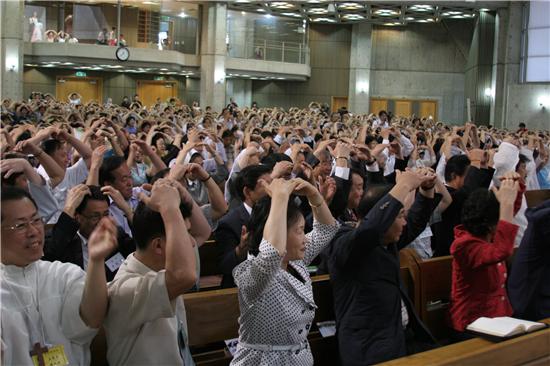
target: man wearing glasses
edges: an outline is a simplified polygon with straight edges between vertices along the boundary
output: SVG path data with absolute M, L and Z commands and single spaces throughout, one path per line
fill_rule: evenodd
M 98 186 L 89 186 L 81 184 L 74 187 L 69 191 L 63 211 L 53 229 L 51 235 L 47 237 L 44 251 L 46 260 L 54 261 L 69 262 L 77 265 L 86 271 L 89 259 L 88 246 L 88 239 L 102 218 L 109 216 L 109 199 Z M 119 246 L 116 250 L 109 254 L 105 262 L 105 269 L 107 280 L 111 281 L 126 257 L 136 249 L 133 239 L 126 234 L 121 228 L 117 228 L 117 234 Z
M 44 365 L 54 359 L 63 364 L 78 365 L 90 365 L 89 346 L 98 329 L 102 324 L 107 311 L 108 299 L 106 279 L 103 267 L 106 256 L 116 248 L 116 227 L 109 219 L 103 218 L 89 238 L 88 243 L 89 260 L 87 272 L 72 264 L 67 263 L 42 261 L 44 241 L 44 226 L 42 218 L 38 214 L 37 207 L 29 193 L 19 188 L 11 187 L 3 187 L 1 198 L 1 231 L 2 245 L 0 270 L 1 320 L 1 340 L 2 362 L 7 365 Z

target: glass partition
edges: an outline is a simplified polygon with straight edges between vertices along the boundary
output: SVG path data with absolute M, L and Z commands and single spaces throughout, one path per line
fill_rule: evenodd
M 288 18 L 277 17 L 266 14 L 259 14 L 229 10 L 227 20 L 227 35 L 226 39 L 228 56 L 232 57 L 284 62 L 301 63 L 308 63 L 309 49 L 307 43 L 307 25 L 305 21 Z
M 25 5 L 25 26 L 24 40 L 30 42 L 41 42 L 83 44 L 95 44 L 109 46 L 125 45 L 131 47 L 148 48 L 162 50 L 174 50 L 184 53 L 193 54 L 197 53 L 199 5 L 172 1 L 163 1 L 157 0 L 140 2 L 127 0 L 121 1 L 120 32 L 116 29 L 118 22 L 118 0 L 108 0 L 94 3 L 68 2 L 48 2 L 28 1 Z

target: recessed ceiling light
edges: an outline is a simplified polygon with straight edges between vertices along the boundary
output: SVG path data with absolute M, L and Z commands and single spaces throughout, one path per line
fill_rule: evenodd
M 358 3 L 350 2 L 346 2 L 342 3 L 339 3 L 338 6 L 339 9 L 353 10 L 362 9 L 363 7 L 363 5 Z
M 246 14 L 246 12 L 245 11 L 241 11 L 241 15 L 245 16 Z
M 285 13 L 281 13 L 281 15 L 293 17 L 301 17 L 301 14 L 297 13 L 287 12 L 283 12 Z
M 433 10 L 433 6 L 429 5 L 414 5 L 408 8 L 410 9 L 408 10 L 420 12 L 425 12 Z
M 366 18 L 362 15 L 358 14 L 345 14 L 343 17 L 344 19 L 349 20 L 358 20 Z
M 187 14 L 183 11 L 182 10 L 179 14 L 179 17 L 183 18 L 187 17 Z
M 315 22 L 327 22 L 332 23 L 336 22 L 336 20 L 331 18 L 321 17 L 317 17 L 319 18 L 312 18 L 312 21 Z
M 376 14 L 382 16 L 392 16 L 400 14 L 398 13 L 400 12 L 392 9 L 378 9 L 373 12 Z
M 460 15 L 463 13 L 460 11 L 448 11 L 448 14 L 451 15 Z
M 271 14 L 265 14 L 265 16 L 264 14 L 265 18 L 269 19 L 273 17 L 272 16 Z
M 157 5 L 157 3 L 153 1 L 145 1 L 143 2 L 142 3 L 142 4 L 147 5 Z
M 491 10 L 487 8 L 486 8 L 480 8 L 479 11 L 482 12 L 487 12 Z
M 288 2 L 273 2 L 269 4 L 270 7 L 280 9 L 289 9 L 294 8 L 294 4 L 292 4 Z
M 265 9 L 262 8 L 258 8 L 257 11 L 260 12 L 265 12 Z
M 312 14 L 316 14 L 320 15 L 329 13 L 328 12 L 328 9 L 324 8 L 312 8 L 308 10 L 308 13 Z
M 414 20 L 416 18 L 412 17 L 406 17 L 405 20 L 410 21 Z

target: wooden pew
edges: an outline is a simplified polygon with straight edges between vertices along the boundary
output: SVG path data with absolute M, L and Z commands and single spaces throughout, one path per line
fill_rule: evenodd
M 224 340 L 238 337 L 238 326 L 239 306 L 236 288 L 186 294 L 184 298 L 188 322 L 189 342 L 197 366 L 228 365 L 231 359 L 230 355 L 225 349 Z M 337 362 L 338 354 L 335 337 L 322 338 L 315 323 L 323 321 L 334 320 L 333 297 L 328 275 L 313 276 L 312 284 L 315 301 L 318 307 L 309 336 L 310 345 L 314 356 L 316 365 L 333 365 Z
M 436 366 L 451 365 L 485 366 L 492 365 L 518 365 L 541 366 L 550 364 L 550 327 L 546 329 L 498 343 L 495 343 L 482 338 L 477 338 L 429 351 L 397 359 L 380 364 L 387 366 L 417 366 L 432 365 Z M 542 321 L 550 325 L 550 318 Z
M 228 365 L 232 359 L 225 347 L 224 340 L 238 337 L 238 324 L 239 308 L 236 288 L 185 294 L 184 299 L 188 322 L 189 342 L 195 362 L 199 366 L 213 366 Z M 318 308 L 308 338 L 315 361 L 315 365 L 330 366 L 338 364 L 338 350 L 336 338 L 332 337 L 322 338 L 316 324 L 323 321 L 330 321 L 335 319 L 334 312 L 333 297 L 331 283 L 328 275 L 312 276 L 312 285 L 314 298 Z M 409 289 L 414 289 L 414 284 L 407 268 L 401 268 L 401 275 Z
M 526 191 L 525 194 L 526 199 L 528 207 L 534 207 L 545 201 L 550 199 L 550 189 L 545 189 L 547 190 L 538 190 Z
M 402 267 L 406 267 L 412 277 L 414 288 L 414 302 L 416 310 L 422 320 L 437 340 L 445 340 L 449 334 L 449 329 L 446 324 L 446 319 L 451 293 L 452 257 L 448 256 L 422 260 L 413 249 L 407 248 L 400 251 L 400 262 Z

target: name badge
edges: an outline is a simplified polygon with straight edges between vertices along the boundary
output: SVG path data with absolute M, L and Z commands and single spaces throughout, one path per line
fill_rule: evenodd
M 50 347 L 47 352 L 41 352 L 37 355 L 33 355 L 32 359 L 34 366 L 65 366 L 70 364 L 64 350 L 64 346 L 61 344 L 54 346 Z M 39 361 L 39 357 L 41 358 Z
M 107 260 L 105 263 L 111 272 L 115 272 L 121 266 L 124 261 L 124 257 L 118 251 L 117 253 Z

